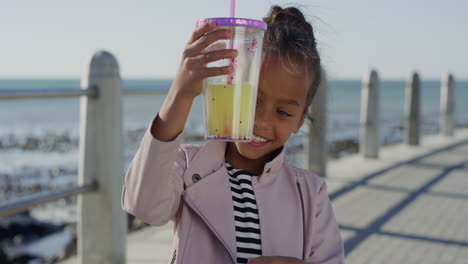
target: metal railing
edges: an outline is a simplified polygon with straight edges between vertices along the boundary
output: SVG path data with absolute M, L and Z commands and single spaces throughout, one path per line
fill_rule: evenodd
M 4 89 L 0 90 L 0 100 L 32 99 L 49 98 L 56 98 L 79 97 L 83 96 L 92 97 L 98 97 L 98 87 L 93 87 L 89 89 L 70 89 L 66 88 L 56 89 L 28 89 L 14 90 Z M 157 94 L 163 94 L 167 93 L 168 89 L 164 88 L 165 89 L 143 88 L 136 89 L 123 89 L 122 91 L 123 95 L 134 95 Z
M 38 194 L 15 201 L 9 201 L 0 205 L 0 217 L 5 217 L 20 213 L 41 205 L 65 198 L 71 197 L 90 192 L 98 192 L 99 184 L 97 180 L 93 180 L 91 183 L 67 188 L 54 192 L 43 194 Z M 47 98 L 61 98 L 80 97 L 84 96 L 92 98 L 97 98 L 99 93 L 98 86 L 94 86 L 89 89 L 70 89 L 66 88 L 52 89 L 32 89 L 10 90 L 6 89 L 0 90 L 0 100 L 36 99 Z M 122 89 L 123 95 L 166 94 L 168 89 L 139 88 L 137 89 Z
M 38 195 L 34 195 L 31 197 L 21 199 L 17 201 L 7 202 L 1 205 L 0 206 L 0 217 L 4 217 L 20 213 L 30 209 L 34 207 L 38 206 L 58 200 L 62 199 L 76 196 L 79 194 L 90 192 L 94 192 L 98 190 L 98 184 L 96 180 L 94 182 L 80 186 L 71 187 L 63 190 L 58 191 L 45 194 Z
M 69 89 L 44 89 L 34 90 L 30 89 L 12 90 L 0 90 L 0 99 L 26 99 L 49 98 L 56 98 L 77 97 L 84 96 L 93 97 L 97 97 L 98 93 L 97 87 L 92 87 L 94 88 L 83 90 L 85 89 L 77 89 L 73 90 Z

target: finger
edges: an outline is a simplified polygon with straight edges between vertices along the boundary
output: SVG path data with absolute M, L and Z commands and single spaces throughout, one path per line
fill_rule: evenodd
M 190 44 L 192 43 L 208 32 L 216 27 L 216 22 L 214 21 L 209 21 L 205 23 L 196 28 L 192 34 L 190 38 L 188 43 Z
M 213 43 L 215 44 L 211 45 L 201 52 L 205 53 L 211 51 L 225 49 L 227 48 L 227 44 L 224 42 L 220 42 L 216 43 Z
M 232 72 L 234 68 L 231 66 L 226 66 L 222 67 L 217 67 L 201 68 L 197 71 L 199 71 L 199 76 L 202 78 L 212 77 L 215 76 L 226 75 L 232 73 Z
M 218 29 L 212 31 L 205 34 L 199 38 L 194 42 L 187 47 L 187 50 L 194 54 L 197 53 L 201 52 L 207 48 L 209 46 L 215 42 L 219 40 L 224 40 L 232 38 L 232 31 L 228 29 Z
M 218 50 L 200 54 L 190 59 L 189 66 L 198 66 L 207 64 L 211 62 L 217 61 L 223 59 L 231 59 L 235 58 L 238 54 L 238 51 L 233 49 L 225 49 L 223 50 Z

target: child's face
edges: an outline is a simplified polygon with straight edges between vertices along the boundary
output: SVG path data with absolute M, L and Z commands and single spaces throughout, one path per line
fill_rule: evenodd
M 239 153 L 244 157 L 253 160 L 261 158 L 267 158 L 270 153 L 284 145 L 287 140 L 292 133 L 297 133 L 304 122 L 304 112 L 307 94 L 310 84 L 310 78 L 306 78 L 307 74 L 305 71 L 296 72 L 287 71 L 281 63 L 277 60 L 272 60 L 263 64 L 260 75 L 259 86 L 254 129 L 254 135 L 268 140 L 264 143 L 248 142 L 236 142 L 235 144 Z

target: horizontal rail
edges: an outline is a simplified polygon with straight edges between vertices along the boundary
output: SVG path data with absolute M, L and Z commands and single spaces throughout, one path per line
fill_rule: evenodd
M 69 89 L 63 88 L 61 89 L 28 89 L 6 90 L 0 90 L 0 99 L 25 99 L 48 98 L 55 98 L 72 97 L 76 97 L 85 96 L 94 97 L 98 95 L 98 91 L 97 88 L 87 89 Z
M 63 190 L 40 195 L 38 195 L 12 202 L 8 202 L 4 204 L 0 205 L 0 217 L 4 217 L 16 214 L 27 210 L 37 206 L 51 202 L 57 200 L 74 196 L 84 193 L 98 191 L 98 181 L 93 182 L 82 186 L 77 186 Z
M 168 92 L 168 88 L 156 88 L 158 89 L 152 88 L 138 88 L 136 89 L 123 89 L 123 95 L 135 95 L 154 94 L 165 94 Z
M 19 99 L 26 99 L 49 98 L 53 98 L 76 97 L 85 96 L 94 97 L 98 96 L 98 88 L 86 89 L 72 89 L 62 88 L 60 89 L 18 89 L 20 90 L 4 89 L 0 90 L 0 100 Z M 133 95 L 156 94 L 163 94 L 167 93 L 168 89 L 166 88 L 160 88 L 156 89 L 152 88 L 139 88 L 135 89 L 123 89 L 123 95 Z

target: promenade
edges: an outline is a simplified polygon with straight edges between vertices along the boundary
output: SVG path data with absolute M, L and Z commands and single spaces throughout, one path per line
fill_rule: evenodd
M 412 147 L 402 144 L 384 147 L 380 151 L 378 160 L 364 159 L 357 155 L 347 157 L 329 162 L 327 184 L 346 249 L 346 263 L 352 264 L 379 263 L 438 263 L 451 263 L 464 264 L 468 263 L 468 129 L 457 129 L 455 137 L 427 136 L 422 138 L 420 147 Z M 138 264 L 149 263 L 167 263 L 170 258 L 173 226 L 171 222 L 164 227 L 148 227 L 128 235 L 127 244 L 127 255 L 128 263 Z M 75 257 L 62 263 L 77 263 Z

